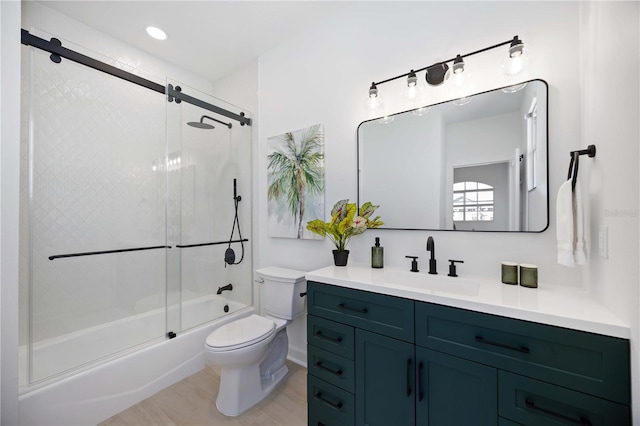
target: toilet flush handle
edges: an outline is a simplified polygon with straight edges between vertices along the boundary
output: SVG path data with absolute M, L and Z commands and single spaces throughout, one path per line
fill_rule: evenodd
M 263 282 L 264 284 L 264 279 L 260 278 L 261 279 L 255 279 L 254 282 L 262 284 Z

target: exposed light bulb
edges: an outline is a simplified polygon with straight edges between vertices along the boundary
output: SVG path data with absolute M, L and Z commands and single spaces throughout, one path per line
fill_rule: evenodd
M 368 105 L 370 109 L 374 110 L 380 108 L 381 104 L 381 100 L 379 96 L 378 95 L 378 90 L 376 85 L 373 81 L 369 89 L 369 94 Z
M 503 66 L 503 71 L 507 77 L 515 77 L 521 74 L 526 69 L 528 62 L 528 55 L 526 51 L 524 43 L 515 35 L 508 50 L 508 55 Z
M 407 78 L 407 97 L 410 99 L 415 99 L 417 95 L 417 77 L 414 71 L 415 70 L 411 70 Z

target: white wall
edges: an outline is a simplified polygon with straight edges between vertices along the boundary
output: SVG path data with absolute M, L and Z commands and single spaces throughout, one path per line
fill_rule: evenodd
M 426 236 L 433 234 L 442 257 L 453 256 L 466 260 L 460 274 L 497 277 L 499 262 L 507 258 L 539 264 L 541 282 L 594 289 L 596 295 L 611 309 L 633 325 L 633 380 L 635 396 L 639 393 L 638 302 L 638 227 L 637 223 L 638 99 L 638 3 L 511 3 L 430 3 L 354 5 L 322 25 L 260 57 L 260 88 L 259 185 L 256 192 L 259 217 L 266 217 L 266 168 L 264 142 L 270 136 L 318 122 L 325 124 L 326 186 L 327 210 L 335 200 L 356 196 L 355 130 L 360 122 L 371 117 L 365 111 L 366 91 L 371 80 L 380 80 L 452 55 L 477 49 L 517 34 L 535 50 L 529 77 L 541 78 L 549 82 L 549 175 L 551 224 L 546 232 L 534 235 L 425 232 L 373 231 L 351 242 L 351 261 L 368 262 L 370 239 L 379 234 L 385 243 L 386 264 L 408 268 L 404 254 L 424 255 Z M 591 267 L 570 269 L 555 264 L 555 193 L 566 175 L 570 150 L 585 148 L 590 142 L 598 144 L 598 155 L 594 160 L 582 159 L 581 175 L 587 193 Z M 329 242 L 297 241 L 270 238 L 260 231 L 260 265 L 274 264 L 310 270 L 331 263 Z M 504 85 L 503 77 L 491 67 L 494 57 L 491 52 L 477 58 L 474 92 Z M 610 260 L 597 259 L 597 233 L 600 223 L 607 223 L 610 233 Z M 430 100 L 434 102 L 448 98 L 443 88 L 431 89 Z M 382 85 L 379 89 L 392 113 L 395 99 L 390 99 Z M 576 65 L 586 62 L 589 67 L 576 75 Z M 628 55 L 619 55 L 620 46 L 627 46 Z M 397 105 L 396 111 L 408 108 Z M 634 406 L 636 418 L 640 409 Z
M 535 54 L 528 73 L 521 79 L 542 78 L 550 85 L 550 191 L 555 194 L 566 171 L 569 150 L 580 148 L 580 86 L 574 72 L 579 52 L 566 46 L 578 46 L 579 4 L 570 2 L 409 2 L 355 2 L 326 22 L 264 54 L 259 60 L 260 117 L 256 199 L 257 213 L 259 217 L 259 266 L 272 265 L 310 270 L 332 264 L 330 241 L 304 241 L 270 238 L 264 230 L 267 216 L 266 191 L 266 141 L 268 137 L 317 123 L 325 125 L 326 205 L 327 215 L 335 201 L 345 198 L 356 199 L 356 130 L 360 122 L 373 117 L 366 108 L 367 91 L 371 81 L 379 81 L 448 58 L 507 40 L 517 33 Z M 498 277 L 500 262 L 507 259 L 540 265 L 540 282 L 577 287 L 583 286 L 582 270 L 558 266 L 555 261 L 555 225 L 552 220 L 550 228 L 542 234 L 496 234 L 449 232 L 368 231 L 364 236 L 354 238 L 350 244 L 350 262 L 369 263 L 371 240 L 380 235 L 385 249 L 385 265 L 410 268 L 406 255 L 418 255 L 421 266 L 426 260 L 426 238 L 432 234 L 436 243 L 440 269 L 445 270 L 447 257 L 466 261 L 459 271 L 461 276 Z M 467 68 L 475 77 L 469 92 L 479 92 L 510 84 L 499 70 L 506 53 L 502 48 L 469 59 Z M 392 83 L 378 87 L 385 106 L 381 115 L 409 109 L 400 94 L 400 86 Z M 444 84 L 437 88 L 427 88 L 417 102 L 434 103 L 453 98 Z M 555 210 L 555 197 L 551 196 L 550 209 Z
M 603 304 L 630 323 L 632 331 L 632 379 L 634 424 L 640 424 L 640 339 L 639 241 L 638 237 L 639 225 L 638 163 L 639 159 L 640 75 L 640 2 L 588 2 L 581 6 L 581 47 L 580 70 L 582 97 L 582 129 L 581 145 L 595 144 L 597 148 L 596 158 L 579 162 L 584 191 L 590 198 L 587 212 L 590 216 L 590 232 L 593 237 L 590 243 L 592 257 L 584 281 L 590 284 L 596 296 Z M 609 228 L 609 257 L 605 259 L 598 257 L 598 233 L 602 225 Z M 554 121 L 553 111 L 550 111 L 549 121 Z
M 0 51 L 2 59 L 0 63 L 0 230 L 2 237 L 0 247 L 0 404 L 0 424 L 16 425 L 18 421 L 18 240 L 19 182 L 20 92 L 20 50 L 19 28 L 21 4 L 17 1 L 1 1 L 0 6 Z

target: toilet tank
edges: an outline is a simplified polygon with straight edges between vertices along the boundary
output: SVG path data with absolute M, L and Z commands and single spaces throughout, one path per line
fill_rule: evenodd
M 306 297 L 301 297 L 300 293 L 306 292 L 306 283 L 305 276 L 306 272 L 302 271 L 276 267 L 267 267 L 256 270 L 256 274 L 262 279 L 260 294 L 261 307 L 266 314 L 279 318 L 290 320 L 303 313 Z

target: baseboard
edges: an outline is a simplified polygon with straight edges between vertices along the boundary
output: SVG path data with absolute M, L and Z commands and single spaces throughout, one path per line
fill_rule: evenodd
M 290 347 L 288 353 L 287 359 L 297 364 L 307 368 L 307 354 L 306 350 L 301 350 L 297 348 Z

